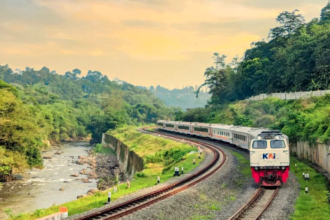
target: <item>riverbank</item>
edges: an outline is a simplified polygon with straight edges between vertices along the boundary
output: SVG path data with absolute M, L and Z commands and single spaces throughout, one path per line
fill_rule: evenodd
M 0 192 L 0 219 L 5 219 L 7 216 L 4 209 L 8 211 L 12 210 L 12 215 L 16 215 L 19 213 L 32 211 L 38 209 L 47 208 L 55 204 L 59 204 L 74 200 L 79 196 L 77 195 L 86 194 L 88 190 L 96 188 L 96 180 L 94 179 L 84 180 L 88 179 L 88 174 L 92 172 L 89 164 L 82 164 L 77 163 L 79 157 L 87 157 L 91 146 L 88 142 L 72 142 L 68 143 L 63 143 L 61 148 L 49 150 L 42 153 L 52 157 L 48 159 L 44 159 L 44 164 L 43 169 L 38 169 L 34 168 L 22 173 L 23 179 L 13 181 L 4 183 L 1 191 Z M 79 173 L 83 170 L 87 171 L 85 174 Z
M 204 154 L 200 160 L 194 152 L 198 149 L 189 145 L 174 141 L 168 140 L 167 139 L 141 133 L 136 131 L 137 127 L 126 127 L 116 131 L 118 134 L 124 132 L 126 133 L 126 137 L 129 137 L 130 141 L 123 140 L 127 145 L 132 147 L 133 143 L 141 145 L 133 145 L 142 149 L 144 145 L 147 148 L 149 153 L 145 155 L 150 159 L 145 158 L 146 165 L 144 170 L 135 174 L 131 180 L 130 189 L 127 189 L 125 182 L 118 184 L 116 193 L 112 193 L 112 201 L 116 200 L 121 197 L 132 193 L 147 187 L 154 186 L 157 181 L 157 176 L 160 176 L 162 183 L 173 177 L 173 172 L 174 166 L 184 167 L 185 174 L 197 167 L 204 158 Z M 68 208 L 70 216 L 76 214 L 84 212 L 94 208 L 102 207 L 107 200 L 107 192 L 113 192 L 113 188 L 103 191 L 98 191 L 93 195 L 85 196 L 76 200 L 59 205 L 55 205 L 45 209 L 36 210 L 32 213 L 27 213 L 16 216 L 11 216 L 10 219 L 21 220 L 31 220 L 57 212 L 60 206 L 64 206 Z M 171 160 L 171 164 L 165 165 L 159 160 L 167 161 L 168 164 Z M 152 163 L 150 158 L 160 158 Z M 133 141 L 135 133 L 136 135 L 137 142 Z M 196 159 L 196 165 L 192 164 L 193 159 Z M 108 151 L 104 147 L 99 150 L 103 151 Z M 167 152 L 165 157 L 160 152 L 164 153 Z M 163 148 L 165 152 L 160 151 Z

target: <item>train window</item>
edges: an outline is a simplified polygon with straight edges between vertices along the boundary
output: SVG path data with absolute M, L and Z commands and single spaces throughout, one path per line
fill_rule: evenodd
M 178 126 L 178 129 L 189 130 L 189 126 Z
M 163 123 L 158 123 L 159 126 L 163 126 Z
M 255 149 L 266 149 L 267 147 L 267 141 L 261 140 L 257 140 L 259 141 L 253 141 L 253 143 L 252 148 Z
M 194 127 L 194 131 L 206 132 L 207 133 L 208 132 L 208 128 Z
M 270 143 L 271 148 L 285 148 L 286 147 L 284 141 L 282 140 L 271 140 Z
M 172 124 L 166 124 L 166 127 L 170 127 L 174 128 L 174 125 Z

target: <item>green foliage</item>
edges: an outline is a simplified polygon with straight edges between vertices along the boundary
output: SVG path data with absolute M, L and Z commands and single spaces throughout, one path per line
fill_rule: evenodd
M 113 149 L 109 147 L 105 147 L 101 144 L 96 144 L 93 149 L 93 152 L 101 154 L 111 154 L 116 155 L 115 149 L 114 151 Z
M 194 93 L 196 92 L 197 88 L 191 87 L 193 86 L 188 86 L 181 89 L 176 89 L 170 90 L 165 88 L 158 85 L 155 89 L 152 85 L 152 87 L 150 87 L 149 91 L 153 92 L 158 98 L 164 101 L 167 106 L 175 107 L 174 108 L 174 110 L 177 111 L 183 110 L 200 107 L 204 107 L 206 105 L 207 101 L 210 97 L 209 93 L 205 91 L 200 91 L 199 94 L 198 98 L 196 98 Z
M 169 119 L 174 116 L 174 109 L 170 109 L 151 92 L 136 87 L 127 83 L 119 84 L 111 81 L 104 75 L 97 71 L 89 71 L 85 77 L 79 77 L 81 72 L 78 68 L 59 76 L 55 71 L 50 72 L 48 68 L 44 66 L 40 71 L 28 67 L 19 74 L 13 72 L 7 65 L 0 67 L 0 101 L 0 144 L 7 152 L 16 152 L 23 156 L 23 161 L 27 161 L 30 166 L 42 166 L 42 159 L 40 153 L 41 148 L 46 147 L 45 143 L 49 140 L 57 142 L 91 138 L 91 143 L 100 143 L 102 134 L 110 129 L 114 129 L 125 124 L 153 123 L 158 119 Z M 8 175 L 9 167 L 16 169 L 15 163 L 6 164 L 1 168 L 0 175 Z M 113 153 L 107 148 L 97 148 L 98 153 Z
M 204 74 L 206 78 L 205 82 L 202 86 L 206 85 L 210 88 L 211 98 L 207 105 L 212 106 L 217 106 L 263 93 L 286 92 L 305 91 L 309 90 L 330 89 L 330 67 L 329 63 L 330 55 L 330 2 L 326 7 L 322 9 L 320 21 L 314 19 L 307 23 L 297 9 L 291 12 L 286 11 L 281 13 L 276 19 L 280 26 L 271 29 L 269 35 L 269 41 L 261 41 L 252 43 L 252 48 L 247 50 L 241 62 L 238 62 L 236 57 L 230 65 L 225 63 L 226 56 L 215 53 L 214 59 L 217 67 L 208 67 Z
M 261 101 L 241 101 L 234 104 L 221 106 L 218 108 L 197 109 L 186 112 L 182 115 L 181 120 L 186 121 L 193 121 L 209 123 L 214 123 L 231 124 L 245 126 L 270 128 L 271 129 L 278 129 L 290 137 L 290 142 L 296 142 L 300 140 L 312 143 L 327 143 L 330 139 L 330 95 L 326 95 L 321 97 L 315 97 L 308 99 L 304 99 L 292 101 L 286 101 L 275 98 L 268 98 Z
M 297 178 L 300 185 L 300 192 L 299 196 L 296 201 L 295 205 L 295 209 L 294 213 L 290 217 L 290 219 L 295 220 L 301 220 L 316 219 L 323 220 L 329 219 L 330 213 L 330 207 L 328 201 L 328 191 L 326 186 L 327 182 L 326 178 L 321 174 L 317 172 L 312 168 L 306 164 L 296 159 L 291 157 L 291 166 L 290 168 L 291 172 L 295 173 Z M 303 171 L 305 173 L 309 173 L 310 178 L 309 181 L 305 181 L 302 175 Z M 305 195 L 305 187 L 309 187 L 309 193 Z M 298 164 L 296 169 L 295 164 Z
M 146 177 L 146 174 L 143 172 L 137 172 L 136 175 L 137 177 L 142 178 Z

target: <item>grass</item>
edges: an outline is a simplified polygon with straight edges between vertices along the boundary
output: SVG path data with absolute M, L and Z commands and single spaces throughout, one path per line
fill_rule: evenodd
M 241 154 L 237 152 L 230 150 L 229 150 L 232 154 L 233 155 L 234 155 L 239 162 L 239 166 L 238 167 L 240 171 L 243 175 L 247 177 L 251 177 L 252 175 L 250 167 L 250 161 L 245 157 Z
M 137 131 L 137 127 L 131 126 L 125 126 L 107 133 L 115 137 L 128 146 L 130 150 L 134 151 L 139 157 L 143 158 L 145 166 L 144 175 L 158 175 L 162 171 L 166 171 L 173 168 L 174 164 L 178 163 L 182 160 L 188 159 L 187 154 L 192 151 L 196 151 L 196 148 L 189 145 L 178 142 L 160 137 L 149 135 L 144 134 Z
M 109 147 L 105 147 L 101 145 L 103 144 L 96 144 L 94 148 L 93 147 L 93 152 L 96 153 L 102 154 L 109 155 L 109 154 L 116 155 L 116 154 L 115 150 Z
M 330 204 L 328 203 L 327 196 L 328 191 L 327 188 L 327 179 L 321 174 L 316 171 L 305 163 L 302 162 L 291 156 L 291 164 L 290 168 L 295 174 L 301 187 L 300 192 L 295 204 L 295 209 L 294 213 L 290 217 L 290 219 L 295 220 L 326 220 L 330 219 Z M 305 173 L 309 173 L 310 179 L 311 180 L 305 181 L 302 175 L 303 171 Z M 305 192 L 305 187 L 309 187 L 309 192 L 307 195 Z M 295 164 L 297 164 L 297 168 L 295 168 Z
M 118 132 L 118 136 L 121 136 L 121 140 L 129 147 L 144 155 L 144 160 L 148 154 L 148 156 L 157 154 L 159 158 L 168 160 L 172 159 L 174 161 L 170 164 L 165 166 L 162 162 L 151 163 L 147 163 L 143 172 L 136 173 L 134 178 L 131 182 L 130 189 L 127 189 L 126 184 L 119 184 L 117 193 L 112 193 L 111 201 L 113 201 L 123 196 L 137 191 L 144 188 L 155 185 L 157 181 L 157 176 L 160 176 L 160 181 L 164 182 L 173 177 L 174 171 L 174 167 L 184 167 L 184 173 L 188 172 L 197 167 L 204 158 L 204 153 L 200 159 L 198 159 L 198 155 L 195 153 L 190 154 L 191 151 L 197 149 L 186 144 L 184 144 L 162 138 L 136 132 L 134 127 L 130 127 L 127 131 L 126 135 L 120 133 L 122 130 Z M 37 210 L 32 213 L 27 213 L 16 215 L 17 216 L 12 215 L 10 219 L 13 220 L 31 220 L 48 215 L 53 213 L 58 212 L 60 206 L 68 207 L 69 212 L 69 216 L 87 211 L 91 209 L 101 207 L 107 200 L 107 192 L 112 191 L 112 188 L 103 192 L 98 192 L 94 195 L 85 197 L 59 205 L 55 205 L 46 209 L 41 209 Z M 165 157 L 159 154 L 159 152 L 171 154 L 169 157 Z M 98 145 L 97 151 L 104 152 L 108 152 Z M 196 165 L 192 164 L 193 159 L 196 159 Z M 148 153 L 147 155 L 143 148 L 147 148 Z M 138 137 L 134 141 L 134 133 Z M 183 156 L 180 152 L 184 152 Z
M 244 156 L 240 153 L 236 152 L 232 150 L 229 150 L 233 156 L 235 156 L 239 163 L 239 164 L 237 167 L 239 171 L 243 176 L 243 177 L 236 180 L 234 180 L 236 184 L 240 187 L 243 186 L 243 185 L 248 179 L 252 177 L 252 175 L 250 167 L 250 161 Z

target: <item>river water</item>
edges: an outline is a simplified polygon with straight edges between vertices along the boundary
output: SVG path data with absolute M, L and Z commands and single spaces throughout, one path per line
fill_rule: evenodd
M 91 150 L 91 146 L 86 142 L 71 142 L 69 143 L 65 143 L 61 149 L 58 149 L 63 153 L 60 155 L 53 154 L 58 150 L 50 150 L 42 154 L 51 155 L 53 159 L 44 159 L 44 167 L 42 170 L 36 169 L 29 170 L 27 171 L 24 179 L 10 182 L 5 184 L 0 192 L 0 204 L 0 219 L 6 219 L 7 215 L 5 214 L 4 209 L 11 209 L 14 214 L 18 214 L 24 212 L 30 212 L 38 209 L 50 207 L 54 204 L 56 205 L 71 201 L 76 199 L 78 195 L 87 194 L 88 189 L 96 188 L 96 180 L 92 180 L 88 183 L 83 183 L 79 178 L 88 178 L 87 175 L 79 174 L 80 170 L 87 169 L 89 172 L 88 165 L 79 165 L 75 163 L 79 156 L 88 156 L 87 150 Z M 69 175 L 76 173 L 80 175 L 78 177 L 72 177 Z M 63 187 L 65 191 L 60 191 L 58 190 Z

